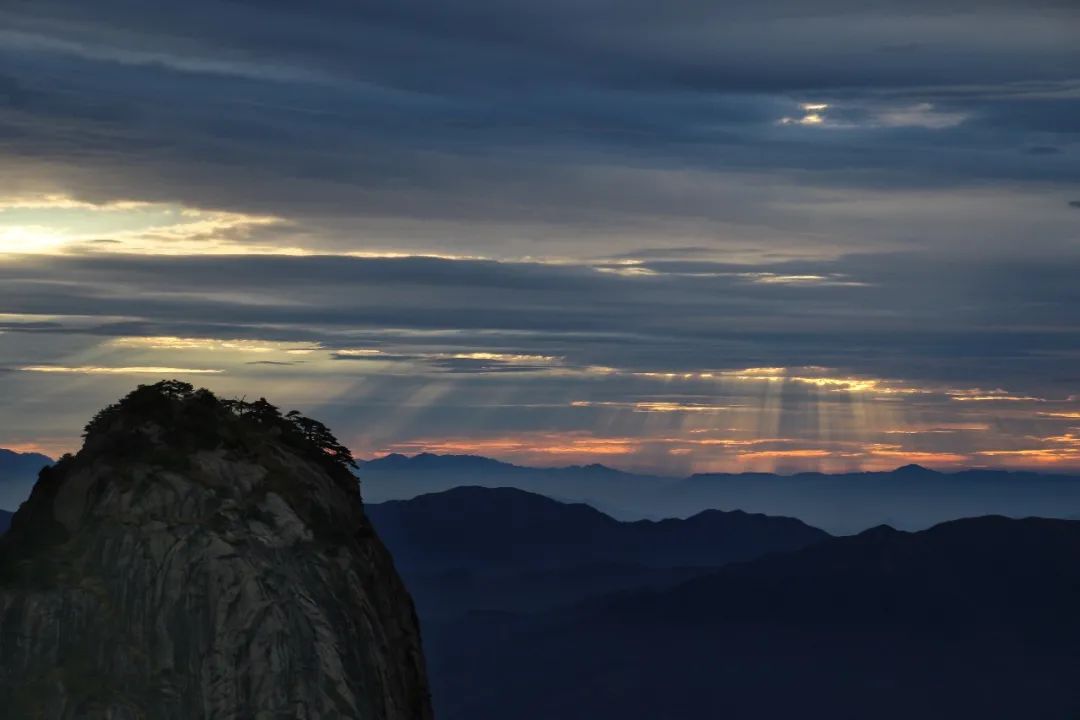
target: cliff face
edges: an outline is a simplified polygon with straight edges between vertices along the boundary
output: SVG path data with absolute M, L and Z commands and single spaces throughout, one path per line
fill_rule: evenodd
M 382 720 L 427 720 L 431 713 L 417 623 L 411 600 L 363 512 L 356 483 L 340 459 L 331 455 L 272 408 L 222 403 L 208 393 L 175 384 L 141 389 L 91 422 L 84 449 L 45 471 L 0 546 L 0 703 L 8 717 L 213 720 L 299 718 Z

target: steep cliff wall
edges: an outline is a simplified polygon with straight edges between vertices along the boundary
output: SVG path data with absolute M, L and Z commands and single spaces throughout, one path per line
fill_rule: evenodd
M 364 516 L 356 483 L 343 463 L 274 411 L 227 403 L 178 383 L 141 388 L 91 422 L 83 450 L 44 471 L 29 501 L 18 512 L 0 550 L 0 707 L 11 708 L 9 717 L 213 720 L 285 719 L 426 720 L 432 716 L 414 606 L 387 553 Z

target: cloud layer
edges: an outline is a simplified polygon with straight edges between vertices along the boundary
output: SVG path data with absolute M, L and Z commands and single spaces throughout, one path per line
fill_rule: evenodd
M 412 0 L 379 6 L 324 0 L 304 4 L 210 0 L 150 8 L 133 0 L 42 1 L 0 8 L 0 387 L 8 401 L 0 425 L 0 443 L 66 448 L 87 415 L 135 382 L 167 370 L 237 394 L 263 393 L 323 415 L 362 452 L 411 448 L 501 448 L 504 456 L 580 460 L 616 456 L 627 466 L 670 469 L 875 466 L 910 459 L 939 463 L 1080 467 L 1077 441 L 1080 275 L 1080 11 L 1073 2 L 744 2 L 478 1 L 448 5 Z

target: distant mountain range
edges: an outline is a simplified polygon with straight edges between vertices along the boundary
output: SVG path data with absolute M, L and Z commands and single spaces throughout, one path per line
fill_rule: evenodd
M 597 464 L 556 468 L 523 467 L 480 456 L 423 454 L 409 456 L 395 454 L 359 463 L 358 473 L 366 503 L 413 498 L 462 486 L 512 487 L 570 503 L 585 503 L 619 520 L 687 518 L 707 509 L 738 510 L 775 516 L 793 517 L 834 534 L 852 534 L 883 523 L 904 530 L 920 530 L 948 520 L 985 515 L 1080 519 L 1080 476 L 982 470 L 942 473 L 912 464 L 892 471 L 837 474 L 806 473 L 783 475 L 765 473 L 701 474 L 678 478 L 630 473 Z M 46 456 L 0 449 L 0 509 L 14 511 L 27 496 L 40 468 L 54 461 Z
M 0 508 L 13 512 L 28 497 L 41 469 L 54 463 L 53 459 L 39 453 L 22 453 L 0 448 Z
M 796 518 L 834 534 L 852 534 L 883 523 L 904 530 L 920 530 L 952 519 L 993 514 L 1014 517 L 1080 518 L 1080 477 L 986 470 L 941 473 L 912 464 L 889 472 L 866 472 L 839 474 L 804 473 L 787 476 L 764 473 L 694 475 L 686 478 L 672 478 L 628 473 L 598 465 L 545 468 L 522 467 L 478 456 L 421 454 L 411 457 L 395 454 L 361 463 L 358 472 L 367 502 L 406 499 L 459 486 L 513 487 L 570 502 L 584 502 L 620 519 L 687 517 L 706 509 L 740 510 Z
M 541 615 L 473 615 L 455 622 L 425 624 L 425 637 L 439 716 L 448 720 L 640 718 L 771 718 L 782 717 L 889 718 L 1080 718 L 1080 616 L 1080 522 L 984 517 L 947 523 L 913 535 L 884 527 L 725 567 L 669 588 L 632 591 Z
M 461 487 L 408 500 L 365 505 L 367 514 L 391 552 L 425 619 L 481 610 L 535 610 L 578 601 L 595 594 L 645 586 L 666 586 L 733 561 L 755 558 L 771 552 L 795 550 L 830 537 L 796 519 L 709 510 L 684 520 L 620 522 L 584 504 L 566 504 L 514 488 Z

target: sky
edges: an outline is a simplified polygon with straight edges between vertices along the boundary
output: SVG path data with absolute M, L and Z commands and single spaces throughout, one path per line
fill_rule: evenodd
M 660 473 L 885 469 L 912 462 L 943 469 L 986 467 L 1080 470 L 1080 6 L 1072 0 L 778 0 L 774 2 L 603 0 L 350 1 L 202 0 L 168 4 L 120 0 L 17 0 L 0 4 L 0 446 L 58 454 L 78 447 L 81 427 L 94 412 L 139 384 L 176 376 L 228 396 L 260 397 L 324 420 L 361 458 L 394 452 L 476 453 L 537 466 L 589 463 Z

